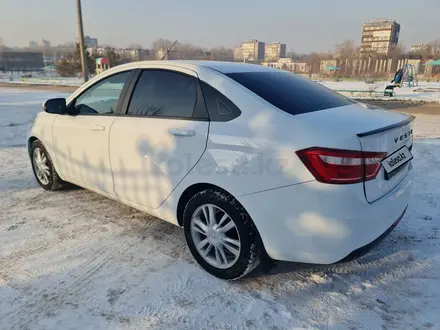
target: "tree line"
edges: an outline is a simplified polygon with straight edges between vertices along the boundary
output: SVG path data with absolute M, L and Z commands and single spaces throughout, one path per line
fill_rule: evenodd
M 70 77 L 78 75 L 82 72 L 81 55 L 79 43 L 77 43 L 74 51 L 66 54 L 56 64 L 56 69 L 58 73 L 61 77 Z M 115 66 L 121 64 L 122 60 L 119 55 L 116 54 L 114 50 L 109 48 L 102 56 L 94 52 L 90 53 L 85 51 L 86 55 L 85 60 L 89 74 L 95 74 L 96 70 L 96 59 L 100 57 L 104 56 L 108 58 L 110 62 L 110 66 Z
M 156 59 L 156 53 L 161 51 L 165 54 L 169 49 L 169 53 L 173 55 L 173 58 L 184 59 L 202 60 L 233 61 L 233 50 L 225 47 L 217 47 L 206 49 L 192 44 L 176 42 L 171 51 L 170 49 L 174 42 L 166 39 L 158 39 L 152 43 L 152 47 L 150 51 L 150 55 L 146 59 L 151 60 Z M 75 76 L 82 72 L 80 49 L 78 42 L 73 51 L 63 54 L 62 59 L 56 63 L 56 69 L 59 75 L 63 77 Z M 96 50 L 91 53 L 86 52 L 86 62 L 90 74 L 94 74 L 96 69 L 96 59 L 103 56 L 109 59 L 111 67 L 133 60 L 129 58 L 123 58 L 115 52 L 113 47 L 109 46 L 101 46 L 105 50 L 103 54 L 98 54 Z M 129 49 L 142 49 L 141 45 L 131 45 Z
M 353 41 L 347 40 L 334 46 L 333 50 L 328 52 L 301 54 L 293 52 L 288 53 L 288 57 L 295 61 L 308 63 L 310 72 L 316 73 L 320 71 L 321 60 L 342 59 L 348 62 L 352 62 L 360 56 L 360 47 Z M 216 47 L 207 49 L 193 44 L 177 42 L 169 53 L 172 54 L 172 58 L 181 59 L 228 61 L 234 61 L 233 53 L 233 49 L 225 47 Z M 440 39 L 429 43 L 421 50 L 417 54 L 411 53 L 404 44 L 398 44 L 391 52 L 390 57 L 394 58 L 403 57 L 415 57 L 425 61 L 432 58 L 436 59 L 440 58 Z M 76 44 L 74 50 L 63 55 L 62 59 L 58 61 L 56 66 L 59 74 L 64 77 L 78 75 L 81 71 L 81 65 L 79 44 Z M 130 60 L 121 58 L 114 50 L 112 46 L 102 46 L 105 50 L 104 54 L 99 55 L 93 52 L 90 54 L 86 52 L 86 60 L 90 74 L 94 74 L 96 66 L 95 63 L 96 58 L 103 56 L 107 57 L 110 62 L 110 66 L 115 66 Z M 149 60 L 156 59 L 156 55 L 160 50 L 163 54 L 167 52 L 174 43 L 174 41 L 166 39 L 157 39 L 151 45 Z M 128 48 L 135 49 L 142 49 L 142 45 L 132 45 Z

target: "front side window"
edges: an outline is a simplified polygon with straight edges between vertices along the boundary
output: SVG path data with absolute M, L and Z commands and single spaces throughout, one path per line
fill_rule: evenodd
M 74 107 L 75 107 L 76 113 L 80 114 L 106 115 L 110 115 L 115 113 L 121 93 L 128 78 L 130 71 L 119 73 L 104 79 L 91 87 L 76 99 Z
M 141 74 L 135 88 L 128 108 L 127 115 L 140 116 L 166 117 L 183 118 L 192 118 L 197 99 L 197 92 L 194 80 L 192 77 L 176 72 L 161 70 L 144 70 Z

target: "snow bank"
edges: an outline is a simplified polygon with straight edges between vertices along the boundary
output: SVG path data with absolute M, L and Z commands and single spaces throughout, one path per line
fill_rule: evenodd
M 320 81 L 319 83 L 348 97 L 361 98 L 377 98 L 388 99 L 390 98 L 383 95 L 385 88 L 391 82 L 379 82 L 368 84 L 362 81 L 344 81 L 340 82 L 328 81 Z M 404 86 L 401 88 L 394 88 L 395 94 L 393 98 L 394 99 L 417 101 L 425 101 L 440 102 L 440 83 L 435 83 L 419 82 L 417 86 L 411 87 Z M 370 93 L 363 93 L 368 92 Z
M 30 74 L 33 76 L 24 78 L 23 75 L 29 73 L 17 74 L 0 74 L 0 82 L 3 82 L 13 84 L 33 84 L 44 85 L 67 86 L 79 86 L 83 84 L 83 79 L 72 77 L 74 78 L 67 77 L 65 78 L 54 75 L 44 75 L 40 73 L 34 72 L 30 72 Z

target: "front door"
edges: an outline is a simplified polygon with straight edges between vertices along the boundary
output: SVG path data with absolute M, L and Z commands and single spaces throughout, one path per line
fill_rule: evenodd
M 53 138 L 55 154 L 57 158 L 58 170 L 63 178 L 70 182 L 92 189 L 98 190 L 105 193 L 114 194 L 108 146 L 111 128 L 116 118 L 116 111 L 121 93 L 131 72 L 127 71 L 107 77 L 93 85 L 68 105 L 74 109 L 75 115 L 61 115 L 56 118 L 53 124 Z
M 207 117 L 206 110 L 198 89 L 195 73 L 189 70 L 179 69 L 182 71 L 152 70 L 144 70 L 140 76 L 134 90 L 125 115 L 118 117 L 113 125 L 110 138 L 110 155 L 116 194 L 122 199 L 151 208 L 157 208 L 170 195 L 173 190 L 198 162 L 205 149 L 207 140 L 209 124 Z

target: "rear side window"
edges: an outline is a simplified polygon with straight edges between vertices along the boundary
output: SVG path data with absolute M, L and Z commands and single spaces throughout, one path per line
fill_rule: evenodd
M 166 117 L 183 118 L 192 118 L 197 98 L 197 92 L 194 80 L 193 78 L 180 73 L 162 70 L 145 70 L 141 73 L 131 98 L 127 113 L 127 115 L 140 116 Z
M 339 107 L 353 104 L 354 102 L 320 85 L 309 80 L 285 71 L 273 72 L 252 72 L 230 73 L 226 75 L 278 108 L 293 115 L 312 112 L 325 109 Z
M 200 81 L 201 88 L 208 111 L 210 120 L 213 121 L 229 121 L 239 116 L 241 112 L 235 104 L 217 90 L 211 86 L 204 82 Z

